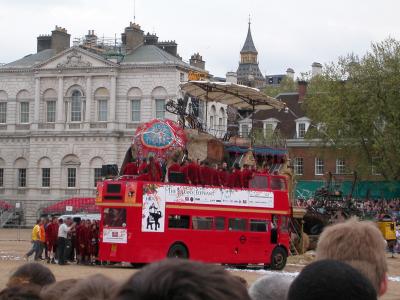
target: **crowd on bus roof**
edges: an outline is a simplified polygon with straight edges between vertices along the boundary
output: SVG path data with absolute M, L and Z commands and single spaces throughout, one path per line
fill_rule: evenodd
M 135 157 L 123 167 L 122 174 L 126 176 L 134 176 L 138 180 L 147 181 L 184 183 L 194 185 L 227 187 L 232 188 L 249 188 L 250 182 L 253 178 L 255 174 L 269 174 L 270 172 L 268 164 L 264 163 L 262 167 L 251 166 L 245 163 L 241 168 L 237 162 L 230 169 L 225 161 L 219 164 L 211 164 L 206 160 L 202 161 L 185 158 L 180 164 L 177 158 L 172 159 L 172 163 L 167 166 L 163 166 L 153 157 L 149 157 L 148 159 L 144 158 L 139 163 Z
M 132 299 L 141 300 L 156 299 L 237 300 L 321 300 L 343 300 L 348 299 L 361 300 L 375 300 L 385 294 L 388 288 L 388 268 L 385 250 L 385 243 L 380 232 L 372 222 L 361 222 L 353 218 L 345 222 L 327 227 L 320 237 L 317 245 L 315 261 L 308 265 L 294 278 L 285 274 L 268 274 L 260 277 L 248 287 L 247 281 L 221 266 L 181 259 L 168 259 L 150 264 L 135 272 L 121 283 L 111 278 L 98 274 L 83 278 L 57 281 L 52 271 L 41 263 L 32 262 L 22 265 L 9 277 L 6 287 L 0 293 L 0 299 L 38 300 L 91 299 L 115 299 L 119 300 Z

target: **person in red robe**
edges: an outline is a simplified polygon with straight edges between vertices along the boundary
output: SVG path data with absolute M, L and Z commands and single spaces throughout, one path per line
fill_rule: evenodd
M 170 172 L 180 172 L 180 169 L 181 167 L 176 158 L 174 158 L 172 163 L 167 169 L 167 174 L 168 182 L 171 182 L 171 178 L 168 176 L 170 176 Z
M 90 220 L 82 220 L 80 225 L 79 226 L 79 231 L 77 231 L 77 240 L 79 252 L 78 261 L 78 263 L 82 264 L 86 264 L 88 262 L 89 250 L 90 228 L 89 230 Z
M 221 186 L 228 186 L 229 182 L 229 174 L 228 167 L 226 162 L 224 162 L 219 166 L 218 173 L 219 179 Z
M 245 188 L 249 188 L 249 183 L 253 176 L 252 172 L 247 164 L 244 164 L 243 167 L 242 173 L 242 177 L 243 187 Z
M 199 183 L 199 165 L 195 162 L 189 159 L 188 160 L 188 177 L 190 182 L 194 185 L 198 185 Z
M 123 171 L 123 175 L 133 176 L 138 174 L 138 167 L 136 158 L 132 158 L 132 160 L 126 164 Z
M 155 161 L 154 157 L 150 157 L 149 159 L 149 163 L 146 169 L 147 169 L 147 173 L 149 177 L 149 180 L 152 181 L 160 182 L 161 181 L 162 173 L 160 164 L 156 161 Z
M 203 161 L 201 165 L 200 166 L 200 176 L 201 180 L 200 180 L 202 185 L 212 185 L 212 171 L 210 167 L 209 168 L 209 164 L 207 161 Z
M 58 235 L 58 222 L 57 217 L 53 217 L 51 222 L 46 226 L 45 230 L 45 234 L 46 244 L 48 252 L 48 263 L 55 263 L 56 253 L 56 247 Z
M 180 172 L 184 174 L 184 182 L 187 184 L 191 184 L 191 182 L 189 176 L 188 161 L 186 160 L 184 160 L 181 165 L 180 168 Z
M 212 173 L 212 185 L 215 186 L 221 186 L 220 178 L 219 177 L 218 166 L 216 163 L 213 168 L 210 168 Z
M 97 221 L 95 221 L 91 224 L 90 237 L 90 254 L 91 262 L 92 264 L 96 263 L 98 255 L 99 245 L 99 230 L 98 226 Z
M 139 167 L 138 170 L 138 174 L 144 174 L 146 171 L 147 165 L 148 167 L 147 160 L 148 159 L 144 158 L 143 157 L 142 162 Z
M 242 172 L 241 172 L 239 164 L 235 163 L 235 164 L 232 171 L 229 176 L 229 180 L 228 187 L 233 188 L 243 188 L 243 183 Z

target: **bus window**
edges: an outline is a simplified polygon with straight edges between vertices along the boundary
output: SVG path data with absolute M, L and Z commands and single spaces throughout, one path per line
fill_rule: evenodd
M 211 230 L 212 228 L 213 218 L 211 217 L 192 217 L 192 228 L 196 230 Z
M 104 212 L 103 226 L 108 227 L 125 227 L 126 225 L 126 209 L 124 208 L 106 208 L 105 207 Z
M 190 216 L 182 215 L 170 215 L 168 219 L 168 226 L 169 228 L 188 229 L 190 228 Z
M 223 217 L 216 217 L 215 220 L 215 229 L 218 230 L 225 230 L 225 218 Z
M 252 219 L 250 221 L 250 231 L 257 232 L 267 232 L 268 230 L 268 224 L 266 220 L 262 220 Z
M 286 190 L 285 181 L 283 178 L 275 177 L 271 177 L 271 188 L 272 190 L 276 190 L 285 191 Z
M 253 179 L 249 181 L 249 187 L 255 189 L 267 189 L 268 187 L 268 181 L 266 176 L 259 176 L 255 175 Z
M 235 218 L 231 218 L 233 219 L 229 219 L 229 230 L 232 231 L 246 231 L 246 226 L 247 220 L 245 219 Z

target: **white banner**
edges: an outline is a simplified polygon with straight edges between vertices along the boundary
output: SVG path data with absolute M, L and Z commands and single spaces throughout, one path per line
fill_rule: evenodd
M 127 242 L 127 229 L 109 228 L 104 228 L 103 231 L 103 242 L 106 243 L 117 243 L 126 244 Z
M 249 207 L 270 208 L 274 208 L 274 196 L 273 192 L 263 191 L 257 191 L 228 189 L 199 187 L 195 186 L 171 185 L 165 185 L 149 184 L 143 186 L 142 226 L 142 232 L 164 232 L 165 224 L 165 203 L 177 203 L 192 204 L 215 205 Z
M 213 188 L 209 188 L 193 186 L 164 185 L 166 186 L 160 186 L 156 189 L 158 194 L 161 199 L 165 199 L 165 202 L 172 203 L 187 203 L 211 205 L 240 206 L 246 206 L 266 208 L 274 208 L 274 197 L 273 192 L 229 189 Z
M 143 187 L 143 195 L 142 218 L 142 232 L 164 232 L 165 216 L 165 191 L 160 191 L 160 188 L 153 184 L 148 184 Z

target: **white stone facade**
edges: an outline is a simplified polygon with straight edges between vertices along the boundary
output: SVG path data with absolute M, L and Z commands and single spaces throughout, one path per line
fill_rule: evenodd
M 40 207 L 48 205 L 48 201 L 60 200 L 72 197 L 93 197 L 95 193 L 95 172 L 103 164 L 121 164 L 137 125 L 160 116 L 176 120 L 176 116 L 161 109 L 163 101 L 179 98 L 179 88 L 182 78 L 186 78 L 190 68 L 185 68 L 179 65 L 129 64 L 117 64 L 77 47 L 72 47 L 44 62 L 27 68 L 0 68 L 0 199 L 13 203 L 21 202 L 25 212 L 25 218 L 28 224 L 34 220 Z M 26 183 L 22 181 L 26 171 Z

